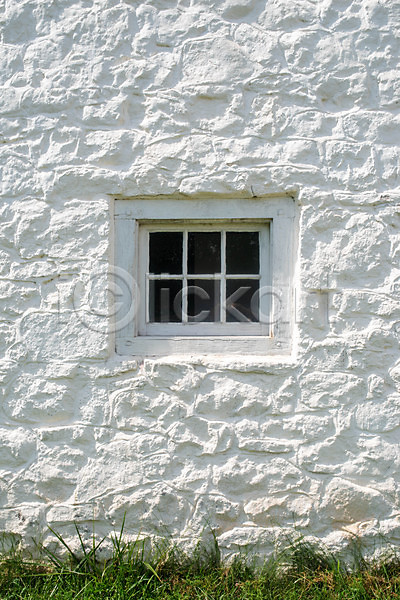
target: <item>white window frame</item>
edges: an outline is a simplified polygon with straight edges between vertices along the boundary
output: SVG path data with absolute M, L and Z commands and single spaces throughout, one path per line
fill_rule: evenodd
M 114 273 L 126 274 L 124 285 L 119 287 L 119 304 L 123 313 L 132 317 L 124 320 L 123 326 L 114 327 L 116 353 L 120 355 L 139 356 L 159 356 L 169 354 L 240 354 L 247 355 L 290 354 L 293 325 L 293 282 L 295 226 L 295 202 L 290 196 L 255 198 L 230 198 L 144 197 L 114 200 Z M 266 295 L 262 309 L 270 314 L 270 322 L 265 325 L 258 323 L 186 323 L 148 324 L 146 302 L 140 301 L 145 297 L 148 248 L 148 233 L 153 230 L 209 230 L 213 229 L 254 230 L 258 227 L 265 232 L 261 242 L 264 253 L 261 262 L 262 285 L 270 287 L 271 293 Z M 264 236 L 269 237 L 266 249 Z
M 226 276 L 225 271 L 224 241 L 222 241 L 222 270 L 220 274 L 200 274 L 190 277 L 198 280 L 205 279 L 217 279 L 221 281 L 220 294 L 224 299 L 225 295 L 223 287 L 227 279 L 256 279 L 260 281 L 260 286 L 270 289 L 269 232 L 269 221 L 227 220 L 215 220 L 206 222 L 173 220 L 175 221 L 139 221 L 139 246 L 142 250 L 139 257 L 139 286 L 144 301 L 140 303 L 138 318 L 138 335 L 200 336 L 235 335 L 270 335 L 270 296 L 266 294 L 260 298 L 262 313 L 267 316 L 267 323 L 253 322 L 246 323 L 240 322 L 211 322 L 149 323 L 148 306 L 148 285 L 150 279 L 166 279 L 165 275 L 148 275 L 148 263 L 149 233 L 159 231 L 182 231 L 186 236 L 189 231 L 215 231 L 222 232 L 222 237 L 226 231 L 258 231 L 260 235 L 260 270 L 258 275 L 240 274 Z M 186 270 L 187 265 L 185 256 L 183 256 L 183 274 L 168 275 L 168 279 L 183 278 L 183 294 L 185 294 L 186 284 L 188 277 Z

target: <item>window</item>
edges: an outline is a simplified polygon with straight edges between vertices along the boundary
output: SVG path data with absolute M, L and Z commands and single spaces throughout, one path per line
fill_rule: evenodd
M 117 286 L 121 297 L 116 312 L 116 349 L 118 354 L 153 355 L 172 353 L 227 353 L 260 354 L 290 351 L 291 311 L 291 276 L 293 265 L 294 203 L 292 198 L 264 199 L 196 199 L 149 198 L 115 200 L 115 265 L 119 272 Z
M 270 335 L 269 300 L 270 283 L 269 278 L 269 223 L 218 221 L 212 223 L 197 223 L 193 221 L 182 224 L 168 221 L 139 225 L 139 246 L 142 250 L 139 273 L 140 288 L 143 292 L 138 329 L 139 335 L 264 335 Z

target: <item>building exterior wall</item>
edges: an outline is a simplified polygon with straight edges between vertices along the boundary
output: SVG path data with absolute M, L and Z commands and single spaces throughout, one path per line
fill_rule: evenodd
M 1 76 L 0 337 L 1 418 L 0 437 L 0 530 L 30 539 L 47 539 L 47 524 L 67 535 L 73 521 L 104 534 L 120 527 L 125 514 L 127 531 L 189 540 L 214 527 L 222 548 L 231 551 L 248 544 L 267 554 L 283 530 L 314 535 L 337 549 L 346 546 L 355 533 L 370 544 L 382 534 L 395 541 L 400 537 L 400 423 L 400 331 L 399 84 L 398 73 L 400 5 L 392 0 L 179 0 L 64 0 L 5 0 L 0 8 L 2 28 Z M 238 197 L 293 195 L 299 215 L 293 348 L 291 356 L 203 355 L 144 358 L 115 355 L 109 319 L 93 312 L 107 313 L 107 275 L 113 248 L 112 199 L 142 196 Z M 76 290 L 87 296 L 89 309 L 75 306 Z

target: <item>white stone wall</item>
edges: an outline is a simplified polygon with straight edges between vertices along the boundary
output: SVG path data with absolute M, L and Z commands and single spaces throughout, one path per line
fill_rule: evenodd
M 1 67 L 0 346 L 1 410 L 0 447 L 1 491 L 0 530 L 35 539 L 48 536 L 47 523 L 67 535 L 73 520 L 102 534 L 119 527 L 126 513 L 126 531 L 191 539 L 203 529 L 215 527 L 222 548 L 231 550 L 247 544 L 268 553 L 281 528 L 295 528 L 341 548 L 355 533 L 371 544 L 381 532 L 393 541 L 400 538 L 400 357 L 400 221 L 398 167 L 400 132 L 398 71 L 400 4 L 395 0 L 3 0 L 0 6 L 2 36 Z M 140 360 L 115 357 L 106 329 L 86 326 L 93 316 L 74 310 L 73 290 L 93 286 L 92 273 L 107 270 L 112 242 L 109 206 L 113 196 L 188 194 L 258 195 L 295 193 L 300 213 L 294 352 L 290 359 L 179 357 Z M 97 281 L 97 300 L 105 305 L 105 289 Z

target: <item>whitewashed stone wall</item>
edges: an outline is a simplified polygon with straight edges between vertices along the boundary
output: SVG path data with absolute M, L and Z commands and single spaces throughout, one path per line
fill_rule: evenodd
M 47 524 L 66 534 L 72 520 L 101 534 L 119 528 L 126 513 L 126 531 L 191 539 L 207 526 L 215 527 L 221 546 L 231 551 L 249 543 L 262 552 L 269 552 L 282 527 L 313 535 L 342 548 L 355 533 L 372 545 L 381 532 L 394 542 L 400 538 L 400 357 L 400 219 L 399 196 L 400 87 L 398 75 L 400 4 L 394 0 L 62 0 L 3 0 L 1 7 L 1 147 L 0 265 L 1 491 L 0 530 L 29 538 L 47 538 Z M 109 336 L 85 325 L 90 316 L 75 312 L 71 295 L 80 280 L 84 289 L 93 271 L 107 270 L 112 242 L 109 207 L 112 197 L 174 193 L 248 195 L 295 193 L 300 211 L 296 322 L 293 356 L 285 359 L 178 357 L 140 360 L 115 357 Z M 105 303 L 105 286 L 96 288 Z

